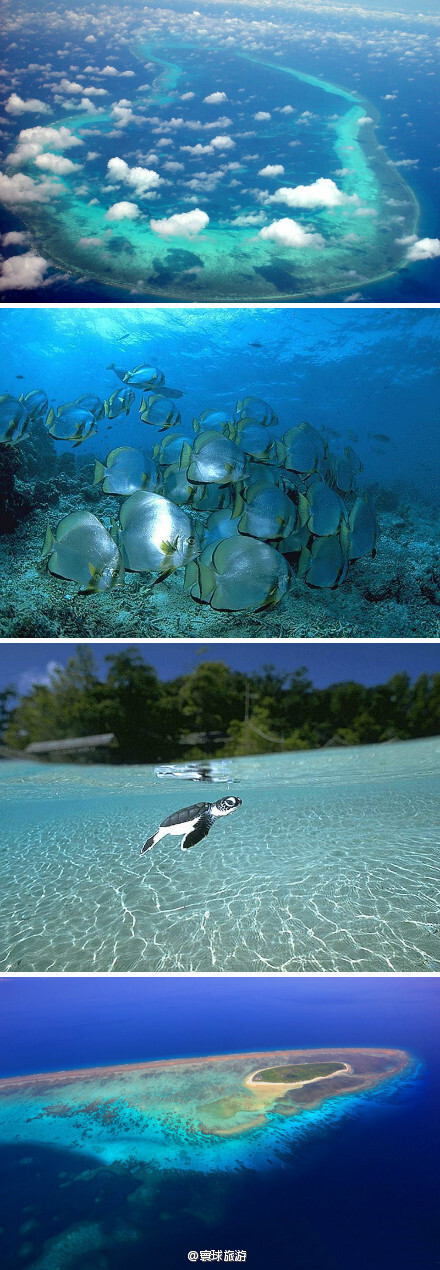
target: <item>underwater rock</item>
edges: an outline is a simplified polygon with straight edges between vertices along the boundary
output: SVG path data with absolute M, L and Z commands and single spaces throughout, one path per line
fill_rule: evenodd
M 32 509 L 32 503 L 29 496 L 17 487 L 17 474 L 20 469 L 20 459 L 18 451 L 13 447 L 0 443 L 0 486 L 2 494 L 0 508 L 0 534 L 10 534 L 16 529 L 22 519 L 26 517 Z

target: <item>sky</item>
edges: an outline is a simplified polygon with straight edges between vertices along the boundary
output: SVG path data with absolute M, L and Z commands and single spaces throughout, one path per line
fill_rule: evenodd
M 423 673 L 432 674 L 440 671 L 440 648 L 434 643 L 399 642 L 381 643 L 363 642 L 307 642 L 229 641 L 205 643 L 174 641 L 144 643 L 103 641 L 92 645 L 98 674 L 105 678 L 105 656 L 132 648 L 141 653 L 147 663 L 155 668 L 160 678 L 165 680 L 189 673 L 203 661 L 223 661 L 234 670 L 255 672 L 270 664 L 280 671 L 290 673 L 305 665 L 315 686 L 321 688 L 333 683 L 352 679 L 368 686 L 387 681 L 394 673 L 404 670 L 414 679 Z M 36 682 L 49 683 L 51 672 L 56 666 L 65 666 L 78 645 L 59 641 L 36 643 L 3 643 L 0 667 L 0 691 L 14 685 L 21 696 Z

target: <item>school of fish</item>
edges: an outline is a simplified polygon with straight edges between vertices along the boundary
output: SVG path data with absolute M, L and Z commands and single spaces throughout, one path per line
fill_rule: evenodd
M 139 414 L 141 422 L 160 429 L 150 457 L 134 446 L 119 445 L 95 463 L 94 484 L 106 495 L 123 500 L 104 525 L 91 511 L 78 509 L 64 517 L 54 531 L 48 526 L 41 556 L 52 575 L 75 582 L 80 591 L 102 592 L 123 584 L 126 571 L 148 575 L 157 583 L 179 569 L 184 571 L 184 589 L 193 600 L 224 612 L 267 610 L 280 602 L 299 577 L 310 588 L 335 588 L 345 581 L 352 561 L 375 555 L 378 529 L 375 507 L 367 491 L 359 484 L 362 464 L 350 444 L 341 456 L 331 452 L 330 443 L 309 422 L 300 422 L 280 435 L 280 422 L 271 407 L 261 399 L 245 395 L 230 412 L 208 409 L 192 421 L 192 435 L 186 435 L 175 401 L 183 392 L 166 386 L 163 371 L 143 364 L 126 371 L 110 364 L 121 383 L 105 401 L 91 393 L 52 408 L 44 391 L 37 389 L 17 397 L 0 395 L 0 441 L 9 446 L 24 442 L 32 425 L 45 426 L 53 438 L 78 446 L 98 433 L 101 421 L 129 415 L 140 391 Z

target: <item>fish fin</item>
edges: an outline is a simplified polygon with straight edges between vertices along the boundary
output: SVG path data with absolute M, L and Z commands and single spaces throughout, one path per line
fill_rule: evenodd
M 55 413 L 53 407 L 51 407 L 48 413 L 46 420 L 46 427 L 50 430 L 51 426 L 52 426 L 55 419 Z
M 304 546 L 301 551 L 299 559 L 298 564 L 297 570 L 298 576 L 304 577 L 308 570 L 309 569 L 312 557 L 311 558 L 311 553 L 308 547 Z
M 200 430 L 200 426 L 201 426 L 199 421 L 195 416 L 192 421 L 192 423 L 193 431 L 197 434 Z
M 88 561 L 88 566 L 90 577 L 87 586 L 82 588 L 84 592 L 94 592 L 98 591 L 99 587 L 99 578 L 100 576 L 96 567 Z
M 106 473 L 106 469 L 100 461 L 96 461 L 95 465 L 93 485 L 99 485 L 104 478 Z
M 298 517 L 300 525 L 302 526 L 306 524 L 310 515 L 310 503 L 306 496 L 299 492 L 298 497 Z
M 178 543 L 178 537 L 172 542 L 169 540 L 164 540 L 159 544 L 161 550 L 165 556 L 173 555 L 177 549 Z
M 174 566 L 171 565 L 170 567 L 162 571 L 160 575 L 157 576 L 152 585 L 156 586 L 164 582 L 170 575 L 176 571 Z
M 42 551 L 41 560 L 45 560 L 51 553 L 55 542 L 55 539 L 50 526 L 48 523 L 47 527 L 44 541 Z
M 234 611 L 234 607 L 231 603 L 228 597 L 226 588 L 220 582 L 215 588 L 210 599 L 210 604 L 213 609 L 217 611 L 229 612 Z
M 121 532 L 118 524 L 114 518 L 111 518 L 110 536 L 117 546 L 121 545 L 120 544 Z
M 242 515 L 245 507 L 245 503 L 242 495 L 237 489 L 235 499 L 231 515 L 231 519 L 235 519 Z
M 179 466 L 181 470 L 185 470 L 191 462 L 192 453 L 192 449 L 189 443 L 185 440 L 183 444 L 182 449 Z

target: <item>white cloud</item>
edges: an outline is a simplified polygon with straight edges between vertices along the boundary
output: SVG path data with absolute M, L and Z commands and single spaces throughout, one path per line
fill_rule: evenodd
M 74 94 L 81 94 L 85 91 L 83 87 L 80 83 L 73 81 L 69 81 L 67 78 L 63 77 L 59 84 L 58 91 L 65 93 Z
M 52 659 L 47 664 L 44 670 L 25 670 L 17 677 L 17 692 L 19 696 L 27 695 L 35 685 L 51 686 L 53 674 L 62 669 L 61 665 Z
M 181 151 L 189 153 L 196 157 L 201 156 L 205 154 L 214 154 L 214 149 L 211 144 L 203 145 L 202 143 L 198 143 L 193 146 L 188 145 L 179 147 Z
M 4 247 L 15 245 L 21 246 L 30 244 L 31 238 L 30 233 L 23 231 L 9 231 L 3 235 L 1 240 Z
M 170 161 L 172 160 L 164 162 L 163 167 L 165 171 L 173 172 L 184 171 L 185 165 L 177 161 Z
M 193 92 L 188 92 L 181 95 L 181 99 L 182 101 L 189 100 L 193 99 L 195 97 L 195 93 Z
M 0 201 L 6 205 L 14 207 L 21 204 L 40 203 L 48 203 L 53 197 L 63 193 L 62 187 L 49 180 L 44 180 L 38 183 L 25 174 L 17 173 L 10 177 L 0 172 Z
M 271 165 L 269 164 L 259 171 L 258 175 L 269 177 L 276 177 L 283 174 L 285 170 L 283 165 L 279 164 L 275 164 Z
M 174 214 L 167 218 L 159 219 L 152 219 L 150 222 L 151 229 L 156 233 L 164 237 L 178 237 L 193 238 L 209 224 L 209 217 L 206 212 L 198 208 L 194 208 L 194 210 L 187 212 Z
M 360 125 L 369 124 L 374 122 L 372 118 L 366 115 L 361 117 L 360 117 L 357 122 L 359 126 Z
M 112 65 L 107 64 L 104 68 L 101 69 L 99 73 L 106 76 L 117 76 L 119 73 L 116 67 Z
M 230 223 L 234 226 L 254 226 L 263 224 L 266 218 L 264 212 L 257 212 L 259 213 L 254 213 L 239 215 Z
M 140 210 L 136 203 L 126 201 L 122 201 L 114 204 L 109 208 L 105 214 L 105 219 L 113 221 L 120 221 L 124 219 L 135 220 L 140 213 Z
M 226 93 L 223 91 L 216 91 L 205 97 L 203 101 L 208 104 L 218 104 L 228 100 Z
M 74 172 L 82 170 L 82 165 L 71 161 L 67 157 L 48 152 L 46 152 L 35 157 L 35 164 L 41 171 L 48 171 L 59 176 L 67 175 Z
M 258 111 L 258 112 L 254 114 L 254 119 L 257 121 L 263 121 L 268 120 L 271 118 L 271 114 L 267 112 L 263 111 Z
M 107 167 L 109 176 L 118 183 L 125 183 L 135 190 L 141 197 L 146 196 L 155 191 L 163 183 L 163 179 L 152 169 L 136 166 L 132 168 L 122 159 L 118 157 L 113 157 L 108 162 Z
M 396 167 L 416 167 L 419 163 L 419 158 L 413 159 L 391 160 L 387 160 L 388 165 L 392 165 Z
M 290 218 L 284 218 L 279 221 L 273 222 L 268 226 L 262 228 L 259 232 L 259 237 L 265 240 L 273 242 L 280 246 L 294 248 L 303 248 L 307 247 L 320 248 L 324 246 L 324 238 L 318 233 L 305 231 L 299 223 Z
M 231 149 L 235 147 L 235 143 L 229 136 L 225 135 L 219 135 L 211 139 L 211 144 L 214 149 L 221 151 Z
M 408 247 L 407 258 L 410 261 L 423 261 L 433 259 L 440 256 L 440 238 L 423 238 L 415 241 Z
M 309 185 L 300 185 L 296 187 L 282 187 L 266 200 L 271 203 L 283 203 L 290 207 L 295 207 L 307 209 L 324 208 L 333 208 L 360 202 L 357 195 L 347 195 L 340 191 L 334 181 L 328 178 L 319 178 Z
M 111 110 L 111 114 L 118 126 L 119 127 L 124 127 L 134 120 L 134 115 L 129 105 L 124 105 L 121 103 L 116 103 Z
M 38 99 L 30 99 L 24 100 L 19 95 L 14 92 L 9 97 L 5 106 L 6 112 L 14 116 L 18 116 L 25 113 L 48 114 L 52 113 L 50 107 Z
M 0 264 L 0 291 L 32 289 L 42 285 L 49 264 L 45 259 L 31 251 L 24 254 L 11 256 Z
M 79 247 L 87 248 L 92 247 L 99 246 L 103 245 L 104 240 L 97 236 L 86 236 L 79 239 L 78 244 Z
M 53 150 L 64 150 L 84 144 L 82 140 L 74 135 L 66 126 L 54 127 L 47 125 L 34 125 L 36 126 L 20 130 L 16 150 L 6 158 L 8 162 L 15 165 L 33 158 L 38 154 L 42 152 L 45 146 L 49 146 Z

